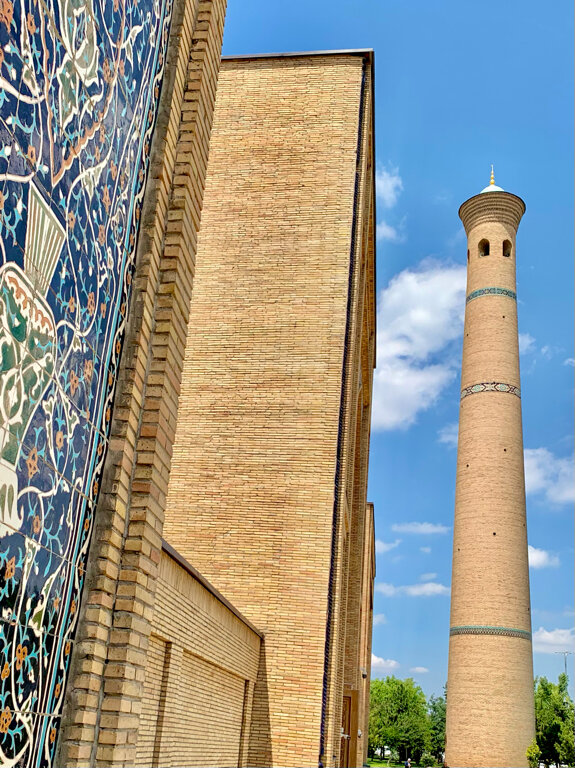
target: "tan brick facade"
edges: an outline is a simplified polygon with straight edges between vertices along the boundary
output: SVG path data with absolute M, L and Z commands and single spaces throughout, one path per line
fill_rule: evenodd
M 161 557 L 150 640 L 147 657 L 146 675 L 136 752 L 135 766 L 215 766 L 246 765 L 252 697 L 259 663 L 261 639 L 257 631 L 181 559 L 165 550 Z
M 362 741 L 358 743 L 356 765 L 366 765 L 367 757 L 369 722 L 370 685 L 372 638 L 374 590 L 374 583 L 376 572 L 375 545 L 374 512 L 373 504 L 367 504 L 366 528 L 364 540 L 363 571 L 360 622 L 359 664 L 361 675 L 359 682 L 359 699 L 358 720 L 359 728 L 362 733 Z
M 498 191 L 476 195 L 459 209 L 468 236 L 468 275 L 463 354 L 454 537 L 450 643 L 448 680 L 446 764 L 453 767 L 518 768 L 528 765 L 525 752 L 534 735 L 532 649 L 523 456 L 515 272 L 516 259 L 515 246 L 516 231 L 525 208 L 519 197 Z
M 361 685 L 360 648 L 370 642 L 367 616 L 361 631 L 362 576 L 365 548 L 366 480 L 372 376 L 375 349 L 373 163 L 371 56 L 360 53 L 224 60 L 219 81 L 178 418 L 163 535 L 255 624 L 265 637 L 254 698 L 247 764 L 265 766 L 317 765 L 322 745 L 324 765 L 339 765 L 344 677 L 358 702 Z M 353 760 L 363 763 L 356 746 Z

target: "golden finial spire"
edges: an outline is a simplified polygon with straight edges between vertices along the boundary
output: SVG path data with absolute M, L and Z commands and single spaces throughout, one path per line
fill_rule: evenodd
M 490 181 L 490 185 L 495 185 L 494 174 L 494 167 L 492 163 L 491 165 L 491 172 Z

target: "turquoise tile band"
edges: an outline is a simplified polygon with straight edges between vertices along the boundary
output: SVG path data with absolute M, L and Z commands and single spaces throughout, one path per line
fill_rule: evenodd
M 466 303 L 468 303 L 474 299 L 487 295 L 499 295 L 508 297 L 516 301 L 517 300 L 517 296 L 515 292 L 505 288 L 497 287 L 488 287 L 484 288 L 478 289 L 470 293 L 466 298 Z
M 450 636 L 461 635 L 490 635 L 515 637 L 528 640 L 531 640 L 531 632 L 515 628 L 495 626 L 485 625 L 464 625 L 460 626 L 455 626 L 450 628 Z

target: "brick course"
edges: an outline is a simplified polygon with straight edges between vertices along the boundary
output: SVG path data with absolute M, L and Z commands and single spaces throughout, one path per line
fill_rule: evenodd
M 246 765 L 245 758 L 251 711 L 250 703 L 258 669 L 261 637 L 237 612 L 233 612 L 208 585 L 200 583 L 190 570 L 164 550 L 161 558 L 147 662 L 142 714 L 139 725 L 135 766 L 213 766 Z

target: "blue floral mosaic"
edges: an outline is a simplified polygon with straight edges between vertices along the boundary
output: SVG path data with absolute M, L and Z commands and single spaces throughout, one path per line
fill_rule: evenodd
M 37 768 L 53 764 L 98 489 L 106 451 L 116 377 L 130 295 L 138 228 L 171 18 L 171 0 L 0 0 L 0 765 Z
M 466 303 L 485 295 L 499 295 L 508 297 L 516 301 L 517 300 L 517 296 L 515 292 L 509 289 L 498 287 L 486 287 L 471 292 L 466 298 Z

